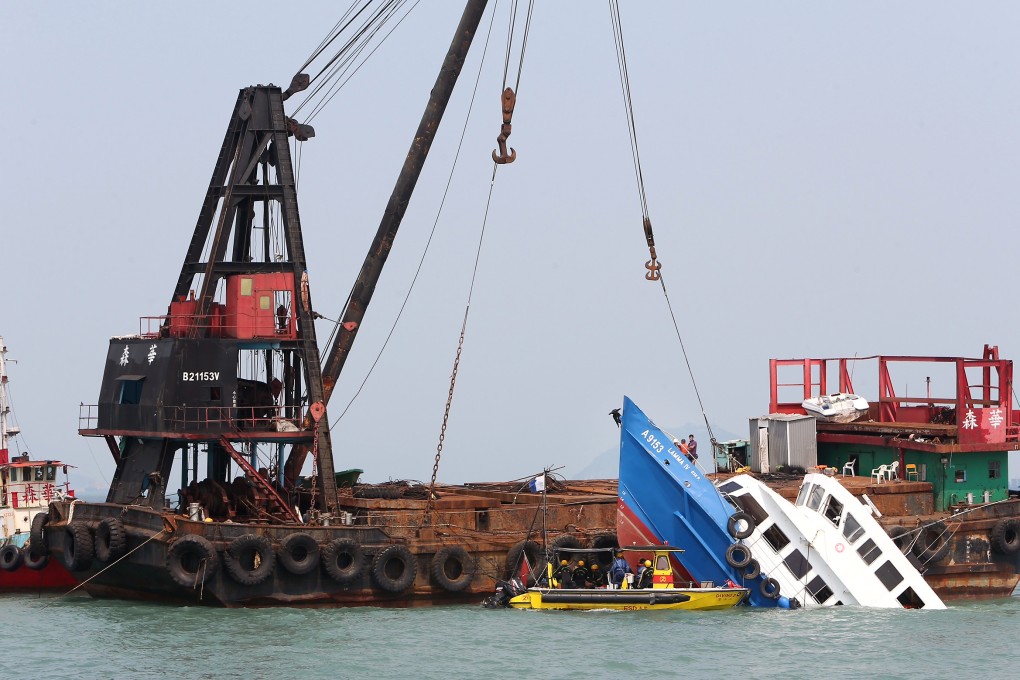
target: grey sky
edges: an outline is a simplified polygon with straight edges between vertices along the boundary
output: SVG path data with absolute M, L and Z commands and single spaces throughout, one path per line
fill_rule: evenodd
M 701 3 L 623 2 L 622 13 L 648 198 L 664 273 L 709 418 L 721 428 L 745 434 L 747 418 L 767 410 L 769 357 L 899 354 L 979 355 L 983 342 L 997 343 L 1004 357 L 1020 356 L 1014 307 L 1020 146 L 1019 5 L 1005 2 Z M 138 317 L 164 314 L 239 88 L 256 82 L 285 84 L 345 9 L 319 1 L 284 10 L 278 2 L 182 3 L 3 3 L 0 7 L 0 44 L 8 199 L 0 242 L 3 289 L 1 332 L 10 347 L 14 408 L 32 454 L 78 464 L 78 485 L 104 488 L 114 468 L 103 442 L 76 436 L 78 404 L 96 402 L 108 336 L 138 332 Z M 608 9 L 604 3 L 538 2 L 510 138 L 519 161 L 498 171 L 440 476 L 450 482 L 512 479 L 554 464 L 576 473 L 618 437 L 607 412 L 627 394 L 661 424 L 701 420 L 660 288 L 644 280 L 645 248 L 615 64 Z M 334 430 L 338 469 L 361 466 L 370 480 L 429 478 L 489 183 L 499 112 L 507 2 L 502 2 L 450 197 L 408 310 L 366 388 Z M 300 204 L 316 308 L 328 318 L 337 316 L 375 229 L 461 11 L 460 2 L 423 2 L 313 123 L 319 136 L 302 146 Z M 482 52 L 477 40 L 330 410 L 334 421 L 360 383 L 391 325 L 434 220 Z

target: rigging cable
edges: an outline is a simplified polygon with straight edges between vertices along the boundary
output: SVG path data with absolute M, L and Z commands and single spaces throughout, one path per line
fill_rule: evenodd
M 427 240 L 416 270 L 403 301 L 381 347 L 359 386 L 340 414 L 335 418 L 330 426 L 331 430 L 342 419 L 358 397 L 378 364 L 396 329 L 423 268 L 424 262 L 437 229 L 438 225 L 452 182 L 453 177 L 462 148 L 467 129 L 467 125 L 471 115 L 481 77 L 498 2 L 497 0 L 494 9 L 474 86 L 453 162 L 439 207 L 429 236 Z M 334 326 L 334 334 L 339 323 Z
M 660 283 L 670 316 L 672 320 L 685 362 L 708 433 L 714 454 L 716 441 L 693 372 L 661 270 L 661 265 L 657 259 L 639 151 L 621 21 L 618 0 L 610 0 L 609 2 L 623 98 L 627 120 L 633 162 L 642 214 L 643 227 L 651 258 L 645 265 L 647 272 L 644 278 Z

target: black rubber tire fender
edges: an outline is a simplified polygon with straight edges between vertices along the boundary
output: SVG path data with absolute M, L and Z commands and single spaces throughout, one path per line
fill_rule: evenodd
M 31 524 L 30 535 L 30 552 L 36 557 L 41 557 L 49 554 L 49 550 L 45 540 L 45 527 L 49 520 L 48 511 L 41 511 L 34 516 Z
M 593 549 L 618 548 L 619 544 L 618 538 L 615 533 L 606 533 L 595 536 L 592 540 L 590 547 Z M 613 563 L 614 559 L 613 553 L 605 550 L 600 550 L 592 553 L 592 561 L 599 563 L 600 569 L 604 569 Z
M 363 549 L 354 539 L 346 538 L 338 538 L 325 545 L 321 552 L 321 561 L 326 572 L 333 580 L 342 585 L 349 585 L 362 575 L 365 565 L 365 559 Z
M 525 556 L 530 566 L 527 581 L 527 586 L 534 586 L 541 575 L 538 571 L 542 569 L 544 564 L 543 548 L 535 541 L 526 540 L 518 543 L 511 547 L 507 554 L 505 565 L 505 579 L 517 578 L 520 574 Z
M 730 545 L 726 550 L 725 556 L 727 564 L 736 569 L 742 569 L 748 566 L 753 558 L 750 549 L 745 545 L 740 543 L 736 543 Z M 737 554 L 742 554 L 744 557 L 738 557 Z
M 901 553 L 905 555 L 910 553 L 913 541 L 913 533 L 909 528 L 899 525 L 895 525 L 888 528 L 887 532 Z
M 318 568 L 320 561 L 320 547 L 316 540 L 309 534 L 301 532 L 290 534 L 281 541 L 278 557 L 280 563 L 285 570 L 295 575 L 301 575 L 309 573 Z
M 231 541 L 224 553 L 225 566 L 229 575 L 236 581 L 242 585 L 253 586 L 260 584 L 270 577 L 275 569 L 276 555 L 268 538 L 255 534 L 245 534 Z
M 760 564 L 757 559 L 752 558 L 744 568 L 742 575 L 745 580 L 756 580 L 761 573 Z
M 0 569 L 7 571 L 15 571 L 23 564 L 23 551 L 18 546 L 11 543 L 0 548 Z
M 1011 555 L 1020 550 L 1020 520 L 1013 518 L 1005 518 L 996 523 L 992 530 L 990 535 L 992 547 L 999 553 L 1005 555 Z
M 766 598 L 775 600 L 779 599 L 781 587 L 779 583 L 775 578 L 769 577 L 760 582 L 759 587 L 760 593 Z
M 475 561 L 462 546 L 449 546 L 441 549 L 435 554 L 431 562 L 431 573 L 435 581 L 445 590 L 452 592 L 460 592 L 468 588 L 474 576 L 476 565 Z
M 186 534 L 176 539 L 169 547 L 166 557 L 166 565 L 169 574 L 175 583 L 185 588 L 194 588 L 202 584 L 217 572 L 220 562 L 217 552 L 211 542 L 202 536 L 193 534 Z
M 89 568 L 93 560 L 93 539 L 87 525 L 80 522 L 71 522 L 65 528 L 63 558 L 65 567 L 70 571 L 84 571 Z
M 34 556 L 30 550 L 27 549 L 23 551 L 24 566 L 33 570 L 40 570 L 46 567 L 49 561 L 49 555 Z
M 122 521 L 114 516 L 102 519 L 95 532 L 95 538 L 94 553 L 97 560 L 104 562 L 110 562 L 119 558 L 127 551 L 127 534 Z
M 579 539 L 574 534 L 563 534 L 554 539 L 551 544 L 552 557 L 554 565 L 558 565 L 562 559 L 573 560 L 581 555 L 575 552 L 566 552 L 560 553 L 561 549 L 566 548 L 574 550 L 582 547 Z
M 940 520 L 921 528 L 913 548 L 915 554 L 923 564 L 936 563 L 942 560 L 948 555 L 950 548 L 950 536 L 945 523 Z
M 396 544 L 385 547 L 373 558 L 371 571 L 373 579 L 380 588 L 390 593 L 401 593 L 413 585 L 417 572 L 417 562 L 410 550 L 402 544 Z
M 738 511 L 729 517 L 727 524 L 728 533 L 733 537 L 737 539 L 744 539 L 750 537 L 756 526 L 753 517 L 749 514 L 742 511 Z M 737 528 L 742 520 L 746 525 L 744 529 Z

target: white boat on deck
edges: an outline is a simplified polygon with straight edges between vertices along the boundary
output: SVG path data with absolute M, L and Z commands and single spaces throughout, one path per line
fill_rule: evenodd
M 869 405 L 866 399 L 855 394 L 843 393 L 823 395 L 806 399 L 802 403 L 802 408 L 809 414 L 820 420 L 829 422 L 848 423 L 859 419 L 868 413 Z
M 785 596 L 796 599 L 804 607 L 847 605 L 892 608 L 896 607 L 942 609 L 946 606 L 873 517 L 871 507 L 855 497 L 836 479 L 822 474 L 805 475 L 796 504 L 792 504 L 750 475 L 738 475 L 720 484 L 719 491 L 744 514 L 734 532 L 741 541 L 732 545 L 726 555 L 728 563 L 749 573 L 759 570 L 769 573 L 774 586 Z

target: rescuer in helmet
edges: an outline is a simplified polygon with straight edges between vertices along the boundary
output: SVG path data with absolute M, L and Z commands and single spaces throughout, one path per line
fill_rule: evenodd
M 575 588 L 585 588 L 591 577 L 590 573 L 583 560 L 578 560 L 577 564 L 572 573 L 572 578 Z

